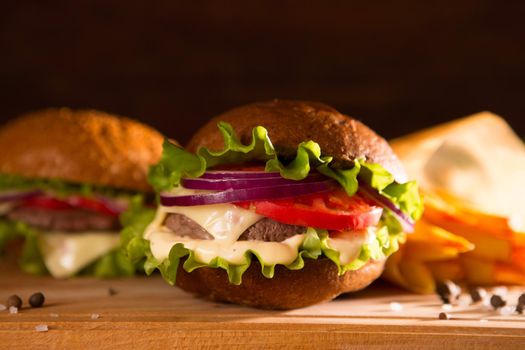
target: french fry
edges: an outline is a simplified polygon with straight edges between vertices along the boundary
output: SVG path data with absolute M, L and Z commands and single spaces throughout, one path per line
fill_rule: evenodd
M 445 230 L 430 224 L 424 220 L 416 224 L 415 232 L 409 236 L 407 242 L 402 246 L 400 251 L 394 254 L 387 262 L 384 275 L 389 280 L 417 293 L 430 293 L 434 291 L 435 287 L 435 280 L 440 280 L 437 276 L 442 276 L 446 274 L 443 269 L 446 265 L 432 265 L 431 262 L 442 261 L 447 261 L 449 267 L 452 263 L 450 259 L 456 258 L 462 253 L 473 249 L 474 247 L 470 242 Z M 448 273 L 447 278 L 456 280 L 464 275 L 460 265 L 456 262 L 453 270 Z
M 433 261 L 426 264 L 430 270 L 433 276 L 436 281 L 440 281 L 451 280 L 457 282 L 465 280 L 465 273 L 464 269 L 458 258 L 446 261 Z
M 435 288 L 435 281 L 433 276 L 430 270 L 426 266 L 423 262 L 406 260 L 401 264 L 399 266 L 399 270 L 405 282 L 405 288 L 413 291 L 417 293 L 426 294 L 434 292 Z
M 511 265 L 501 264 L 497 264 L 495 268 L 494 274 L 495 274 L 494 278 L 497 284 L 506 284 L 525 285 L 525 272 L 516 267 Z
M 488 261 L 484 261 L 468 255 L 472 253 L 465 253 L 460 258 L 461 262 L 465 270 L 465 274 L 466 280 L 469 284 L 476 285 L 492 285 L 496 283 L 495 274 L 495 263 Z

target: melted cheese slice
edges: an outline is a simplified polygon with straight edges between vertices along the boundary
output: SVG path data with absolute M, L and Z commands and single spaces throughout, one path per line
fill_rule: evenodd
M 42 233 L 39 238 L 39 246 L 46 266 L 51 275 L 57 278 L 65 278 L 73 275 L 99 258 L 118 247 L 120 239 L 118 233 L 114 232 L 86 232 L 78 233 L 46 232 Z

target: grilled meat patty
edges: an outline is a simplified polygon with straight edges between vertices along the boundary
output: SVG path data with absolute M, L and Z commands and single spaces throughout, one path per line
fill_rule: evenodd
M 304 233 L 306 229 L 305 227 L 283 224 L 268 218 L 264 218 L 250 227 L 239 237 L 239 241 L 250 241 L 254 240 L 272 242 L 280 242 L 295 235 Z M 189 218 L 181 214 L 170 213 L 167 217 L 164 224 L 172 231 L 178 235 L 188 237 L 192 239 L 199 239 L 208 240 L 215 239 L 209 233 L 198 224 Z
M 6 215 L 8 219 L 23 222 L 33 227 L 44 230 L 53 231 L 77 232 L 84 231 L 105 231 L 118 230 L 120 226 L 118 218 L 97 213 L 85 210 L 54 210 L 35 208 L 29 208 L 19 207 L 13 209 Z

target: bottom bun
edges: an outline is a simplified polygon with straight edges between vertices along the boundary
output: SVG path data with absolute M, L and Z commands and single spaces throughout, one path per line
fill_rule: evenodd
M 327 258 L 315 260 L 305 259 L 305 267 L 300 270 L 289 270 L 281 265 L 276 266 L 274 277 L 269 279 L 264 277 L 261 272 L 261 265 L 257 262 L 253 262 L 243 276 L 241 285 L 230 284 L 225 270 L 217 268 L 199 268 L 190 273 L 186 272 L 182 267 L 182 260 L 179 266 L 176 283 L 183 290 L 217 301 L 228 302 L 266 309 L 288 309 L 299 308 L 331 300 L 343 293 L 360 290 L 366 287 L 382 274 L 385 260 L 371 261 L 358 270 L 346 272 L 343 276 L 339 276 L 337 266 Z

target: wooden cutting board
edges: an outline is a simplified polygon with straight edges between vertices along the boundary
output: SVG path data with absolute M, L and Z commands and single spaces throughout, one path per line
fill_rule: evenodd
M 482 306 L 458 306 L 449 312 L 451 320 L 437 320 L 442 307 L 438 297 L 409 294 L 386 284 L 379 283 L 362 292 L 342 297 L 332 302 L 293 311 L 267 311 L 210 302 L 196 298 L 164 283 L 159 276 L 112 280 L 98 280 L 87 278 L 59 281 L 46 277 L 32 277 L 0 271 L 0 303 L 4 303 L 9 294 L 18 294 L 24 299 L 25 306 L 17 314 L 10 314 L 6 311 L 0 311 L 0 349 L 53 348 L 133 349 L 138 348 L 159 349 L 196 347 L 233 349 L 240 348 L 365 348 L 405 349 L 410 348 L 440 349 L 465 348 L 486 349 L 492 348 L 525 349 L 525 315 L 502 316 L 498 312 L 488 311 Z M 34 291 L 42 291 L 46 297 L 46 306 L 37 309 L 27 308 L 27 299 Z M 512 304 L 523 290 L 509 289 L 508 299 Z M 404 310 L 392 311 L 391 302 L 399 302 Z M 37 332 L 35 327 L 47 324 L 48 332 Z M 118 293 L 110 296 L 109 288 Z

